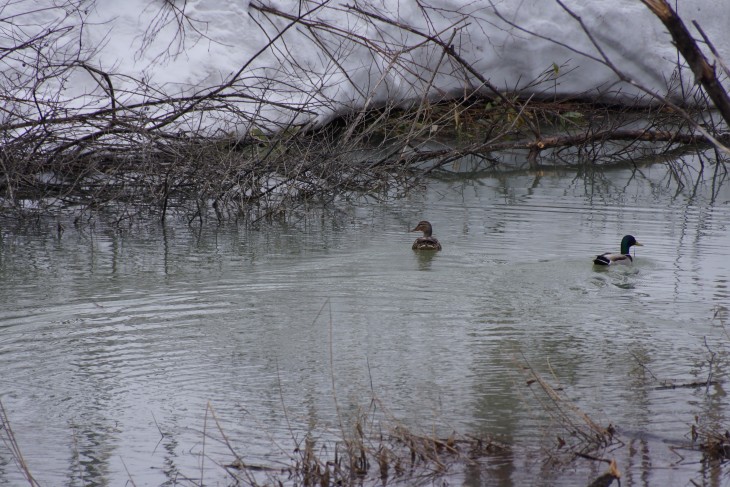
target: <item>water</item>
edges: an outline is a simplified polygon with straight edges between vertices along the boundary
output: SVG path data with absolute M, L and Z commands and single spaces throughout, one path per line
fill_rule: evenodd
M 530 365 L 600 426 L 614 425 L 623 444 L 595 454 L 617 459 L 623 484 L 714 485 L 724 477 L 699 462 L 700 455 L 687 449 L 695 415 L 726 428 L 729 408 L 721 387 L 657 389 L 660 379 L 682 384 L 707 379 L 711 354 L 713 378 L 723 380 L 729 340 L 724 327 L 729 295 L 730 191 L 725 187 L 677 188 L 662 165 L 635 170 L 615 168 L 586 178 L 569 171 L 443 177 L 405 199 L 390 203 L 360 203 L 332 212 L 315 212 L 293 223 L 276 223 L 255 229 L 230 226 L 195 228 L 173 223 L 117 230 L 99 224 L 79 230 L 70 225 L 59 238 L 53 225 L 3 226 L 0 250 L 0 398 L 29 468 L 42 485 L 226 485 L 232 482 L 221 465 L 234 459 L 223 438 L 249 463 L 281 467 L 306 435 L 336 438 L 340 420 L 368 407 L 373 395 L 395 420 L 426 434 L 492 435 L 514 447 L 512 455 L 490 467 L 455 469 L 447 479 L 455 485 L 586 485 L 606 467 L 580 458 L 566 468 L 545 468 L 539 452 L 553 447 L 562 431 L 543 404 L 537 385 L 526 386 L 525 365 Z M 597 270 L 590 263 L 595 253 L 618 250 L 620 238 L 628 232 L 641 241 L 633 268 Z M 421 218 L 430 220 L 445 249 L 437 254 L 417 254 L 409 248 L 416 235 L 407 233 Z M 25 485 L 7 450 L 0 449 L 0 482 L 10 485 Z

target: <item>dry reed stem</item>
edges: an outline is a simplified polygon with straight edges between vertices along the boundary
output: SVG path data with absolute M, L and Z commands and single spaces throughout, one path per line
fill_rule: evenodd
M 297 441 L 287 414 L 287 422 L 295 447 L 290 466 L 283 468 L 249 465 L 237 454 L 224 432 L 212 407 L 208 406 L 207 411 L 215 422 L 222 440 L 234 457 L 234 461 L 225 466 L 230 474 L 232 469 L 246 473 L 245 481 L 257 486 L 257 480 L 250 472 L 267 472 L 269 481 L 281 482 L 280 476 L 285 475 L 289 480 L 296 479 L 304 485 L 336 485 L 343 486 L 358 485 L 375 480 L 384 485 L 391 479 L 406 479 L 419 482 L 446 474 L 454 465 L 475 464 L 480 457 L 505 454 L 510 448 L 491 439 L 459 436 L 455 433 L 446 438 L 414 433 L 385 410 L 380 401 L 373 395 L 368 407 L 359 411 L 346 421 L 338 405 L 335 372 L 333 341 L 333 325 L 330 300 L 326 299 L 313 320 L 318 320 L 329 305 L 328 331 L 329 335 L 330 374 L 333 398 L 337 412 L 338 438 L 318 444 L 311 432 L 306 435 L 303 446 Z
M 552 416 L 560 428 L 564 430 L 563 436 L 558 435 L 557 449 L 561 449 L 567 446 L 571 452 L 584 454 L 599 449 L 605 448 L 617 441 L 614 435 L 614 430 L 612 426 L 603 427 L 593 421 L 591 417 L 544 379 L 532 366 L 523 354 L 522 361 L 526 365 L 520 368 L 528 374 L 527 385 L 538 384 L 544 396 L 537 395 L 533 388 L 530 389 L 541 404 L 543 410 Z M 577 438 L 577 443 L 570 441 Z
M 35 479 L 30 470 L 29 466 L 25 460 L 9 421 L 4 405 L 0 402 L 0 435 L 3 443 L 10 452 L 12 458 L 16 465 L 31 487 L 40 487 L 40 485 Z

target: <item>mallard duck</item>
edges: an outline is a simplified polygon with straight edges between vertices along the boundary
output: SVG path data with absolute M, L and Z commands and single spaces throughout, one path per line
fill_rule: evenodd
M 643 246 L 631 235 L 625 235 L 621 242 L 621 248 L 620 253 L 612 253 L 608 252 L 597 256 L 593 261 L 594 265 L 602 265 L 604 266 L 620 264 L 630 264 L 634 261 L 630 253 L 630 248 L 633 246 Z
M 440 251 L 442 247 L 438 239 L 432 236 L 432 226 L 430 222 L 426 221 L 420 221 L 417 225 L 411 232 L 419 231 L 423 232 L 423 237 L 420 237 L 415 240 L 412 246 L 412 250 L 433 250 Z

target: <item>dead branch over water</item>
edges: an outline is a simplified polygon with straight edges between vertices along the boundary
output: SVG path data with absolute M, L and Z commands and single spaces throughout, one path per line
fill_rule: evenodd
M 643 0 L 644 4 L 665 24 L 675 42 L 678 49 L 686 60 L 695 76 L 697 82 L 701 84 L 721 114 L 726 123 L 730 122 L 730 99 L 725 89 L 719 80 L 714 68 L 707 60 L 681 19 L 665 0 Z M 706 42 L 712 46 L 695 21 L 696 26 Z M 715 50 L 711 47 L 712 53 L 716 54 Z
M 564 100 L 499 90 L 462 57 L 451 41 L 471 19 L 456 9 L 449 29 L 424 31 L 385 16 L 367 4 L 340 7 L 376 29 L 387 26 L 407 32 L 412 40 L 408 45 L 364 36 L 316 17 L 327 2 L 293 15 L 254 1 L 251 5 L 252 18 L 268 36 L 268 43 L 219 84 L 192 89 L 175 97 L 146 81 L 91 64 L 93 50 L 61 44 L 71 28 L 63 20 L 31 30 L 5 29 L 0 59 L 9 67 L 0 80 L 0 211 L 15 215 L 52 213 L 67 210 L 82 216 L 101 209 L 113 212 L 120 222 L 138 216 L 164 218 L 177 213 L 191 220 L 206 218 L 256 220 L 280 216 L 312 203 L 330 203 L 353 193 L 397 197 L 425 175 L 468 163 L 472 169 L 497 169 L 514 165 L 534 170 L 544 165 L 631 163 L 694 144 L 714 144 L 719 149 L 709 164 L 722 163 L 722 129 L 706 111 L 716 105 L 727 122 L 722 87 L 685 28 L 684 44 L 693 55 L 688 59 L 702 86 L 685 95 L 686 106 L 681 107 L 645 88 L 646 98 L 635 100 L 635 106 L 613 106 Z M 346 107 L 330 98 L 325 80 L 302 93 L 294 73 L 308 72 L 287 49 L 287 35 L 291 29 L 304 29 L 332 62 L 333 69 L 349 77 L 338 61 L 352 45 L 366 47 L 374 59 L 389 59 L 376 86 L 365 92 L 352 81 L 361 98 L 360 108 Z M 180 37 L 168 47 L 167 56 L 179 54 L 186 36 L 198 33 L 196 20 L 172 2 L 165 2 L 154 22 L 177 25 Z M 386 102 L 375 95 L 389 77 L 406 82 L 412 95 L 410 104 Z M 567 67 L 552 65 L 528 85 L 533 93 L 545 92 L 571 71 Z M 68 100 L 63 93 L 80 72 L 96 81 L 97 91 Z M 634 84 L 601 49 L 581 19 L 559 2 L 573 16 L 600 53 L 600 58 L 576 51 L 615 70 L 618 79 Z M 444 72 L 463 81 L 463 92 L 435 95 L 435 73 Z M 263 54 L 274 52 L 282 68 L 275 76 L 252 67 Z M 67 16 L 82 15 L 82 2 L 66 1 Z M 432 63 L 426 71 L 415 60 L 427 49 Z M 9 27 L 26 20 L 23 15 L 0 20 Z M 681 165 L 670 165 L 671 174 L 683 181 Z M 332 115 L 326 124 L 315 123 L 324 112 Z M 706 62 L 699 72 L 690 59 Z M 146 33 L 153 41 L 154 27 Z

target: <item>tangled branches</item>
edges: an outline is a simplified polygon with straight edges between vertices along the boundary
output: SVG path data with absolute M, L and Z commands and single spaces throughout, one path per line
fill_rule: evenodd
M 460 54 L 456 40 L 474 19 L 465 9 L 448 12 L 448 24 L 430 23 L 435 9 L 421 5 L 427 30 L 389 17 L 368 4 L 341 6 L 302 3 L 296 15 L 253 1 L 248 12 L 252 26 L 258 28 L 265 43 L 227 75 L 207 75 L 202 85 L 187 85 L 175 90 L 98 62 L 98 44 L 90 48 L 84 37 L 92 4 L 81 0 L 68 0 L 59 6 L 24 10 L 16 1 L 0 5 L 0 41 L 0 115 L 0 212 L 18 214 L 111 209 L 124 218 L 148 211 L 164 219 L 173 211 L 192 219 L 212 213 L 219 219 L 242 218 L 254 220 L 282 214 L 310 201 L 329 202 L 354 191 L 391 196 L 400 194 L 422 175 L 467 161 L 475 168 L 496 168 L 516 160 L 532 170 L 547 162 L 575 164 L 624 161 L 673 150 L 678 146 L 711 142 L 722 148 L 716 128 L 701 109 L 693 113 L 652 94 L 632 107 L 568 103 L 545 95 L 571 69 L 552 64 L 535 79 L 507 91 L 498 89 Z M 218 42 L 207 35 L 206 26 L 174 1 L 164 1 L 144 32 L 140 50 L 155 45 L 160 31 L 173 30 L 169 42 L 150 62 L 168 61 L 199 42 Z M 317 71 L 298 58 L 293 32 L 317 46 L 326 67 Z M 352 16 L 369 29 L 342 26 L 319 15 L 325 8 Z M 374 65 L 352 73 L 341 62 L 353 52 L 368 54 Z M 619 79 L 628 79 L 589 37 L 602 54 L 592 58 L 615 70 Z M 700 95 L 695 106 L 710 105 L 698 90 L 684 97 Z M 505 18 L 493 7 L 496 18 Z M 79 82 L 90 88 L 79 91 Z

